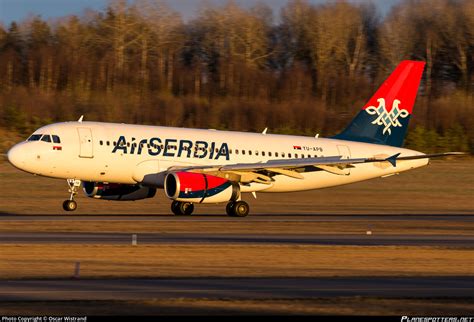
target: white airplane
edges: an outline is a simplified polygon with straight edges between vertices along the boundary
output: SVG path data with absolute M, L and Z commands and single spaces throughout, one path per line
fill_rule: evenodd
M 78 207 L 74 199 L 82 182 L 84 192 L 88 197 L 109 200 L 136 200 L 154 197 L 157 188 L 163 188 L 167 197 L 172 200 L 171 209 L 175 215 L 190 215 L 194 209 L 194 204 L 227 202 L 226 211 L 229 216 L 245 217 L 249 212 L 249 205 L 241 199 L 243 193 L 301 191 L 347 184 L 369 179 L 388 176 L 427 165 L 430 157 L 460 154 L 455 152 L 428 155 L 412 150 L 401 148 L 403 143 L 425 63 L 416 61 L 403 61 L 382 85 L 345 130 L 332 138 L 309 137 L 267 134 L 266 129 L 261 133 L 251 133 L 197 129 L 91 122 L 82 121 L 51 124 L 36 130 L 27 140 L 12 147 L 7 154 L 10 163 L 23 171 L 47 177 L 67 179 L 70 197 L 62 203 L 65 211 L 73 211 Z

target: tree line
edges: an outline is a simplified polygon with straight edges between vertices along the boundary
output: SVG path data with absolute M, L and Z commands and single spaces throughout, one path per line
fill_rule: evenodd
M 112 0 L 104 10 L 87 10 L 83 14 L 46 20 L 37 15 L 8 25 L 0 24 L 0 128 L 25 135 L 46 123 L 76 119 L 83 114 L 87 120 L 253 131 L 261 131 L 267 126 L 272 133 L 283 133 L 330 136 L 342 130 L 400 61 L 406 59 L 425 60 L 426 66 L 410 127 L 407 146 L 429 152 L 447 150 L 474 151 L 474 0 L 403 0 L 382 17 L 373 4 L 336 1 L 315 5 L 303 0 L 291 0 L 276 14 L 267 5 L 257 4 L 250 8 L 240 6 L 231 1 L 223 5 L 203 5 L 193 20 L 185 21 L 162 0 Z

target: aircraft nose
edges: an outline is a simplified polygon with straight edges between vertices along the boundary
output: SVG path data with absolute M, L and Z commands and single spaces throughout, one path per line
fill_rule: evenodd
M 17 144 L 10 149 L 7 154 L 8 161 L 14 166 L 17 168 L 21 169 L 25 161 L 23 150 L 20 144 Z

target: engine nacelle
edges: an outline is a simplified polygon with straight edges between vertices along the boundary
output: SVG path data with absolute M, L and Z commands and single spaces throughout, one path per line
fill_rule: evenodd
M 145 187 L 138 185 L 112 184 L 107 184 L 99 182 L 83 182 L 83 190 L 87 197 L 108 200 L 114 200 L 125 201 L 145 199 L 154 197 L 156 193 L 156 189 L 154 188 Z
M 166 175 L 164 185 L 166 196 L 173 200 L 197 203 L 215 203 L 226 202 L 232 200 L 237 200 L 240 196 L 240 189 L 239 185 L 222 178 L 210 175 L 187 172 L 173 172 Z

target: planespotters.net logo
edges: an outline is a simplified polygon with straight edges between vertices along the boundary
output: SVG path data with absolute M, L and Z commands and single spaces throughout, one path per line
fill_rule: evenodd
M 398 119 L 400 117 L 405 118 L 410 114 L 407 110 L 399 108 L 400 100 L 395 99 L 392 104 L 392 108 L 390 112 L 387 111 L 384 98 L 380 98 L 376 100 L 380 103 L 378 107 L 372 106 L 367 107 L 365 110 L 368 114 L 373 115 L 377 114 L 379 116 L 370 124 L 384 125 L 383 133 L 384 135 L 387 131 L 390 136 L 391 132 L 391 127 L 400 127 L 402 126 Z
M 421 317 L 417 316 L 413 317 L 406 316 L 402 316 L 401 318 L 401 322 L 474 322 L 474 317 Z

